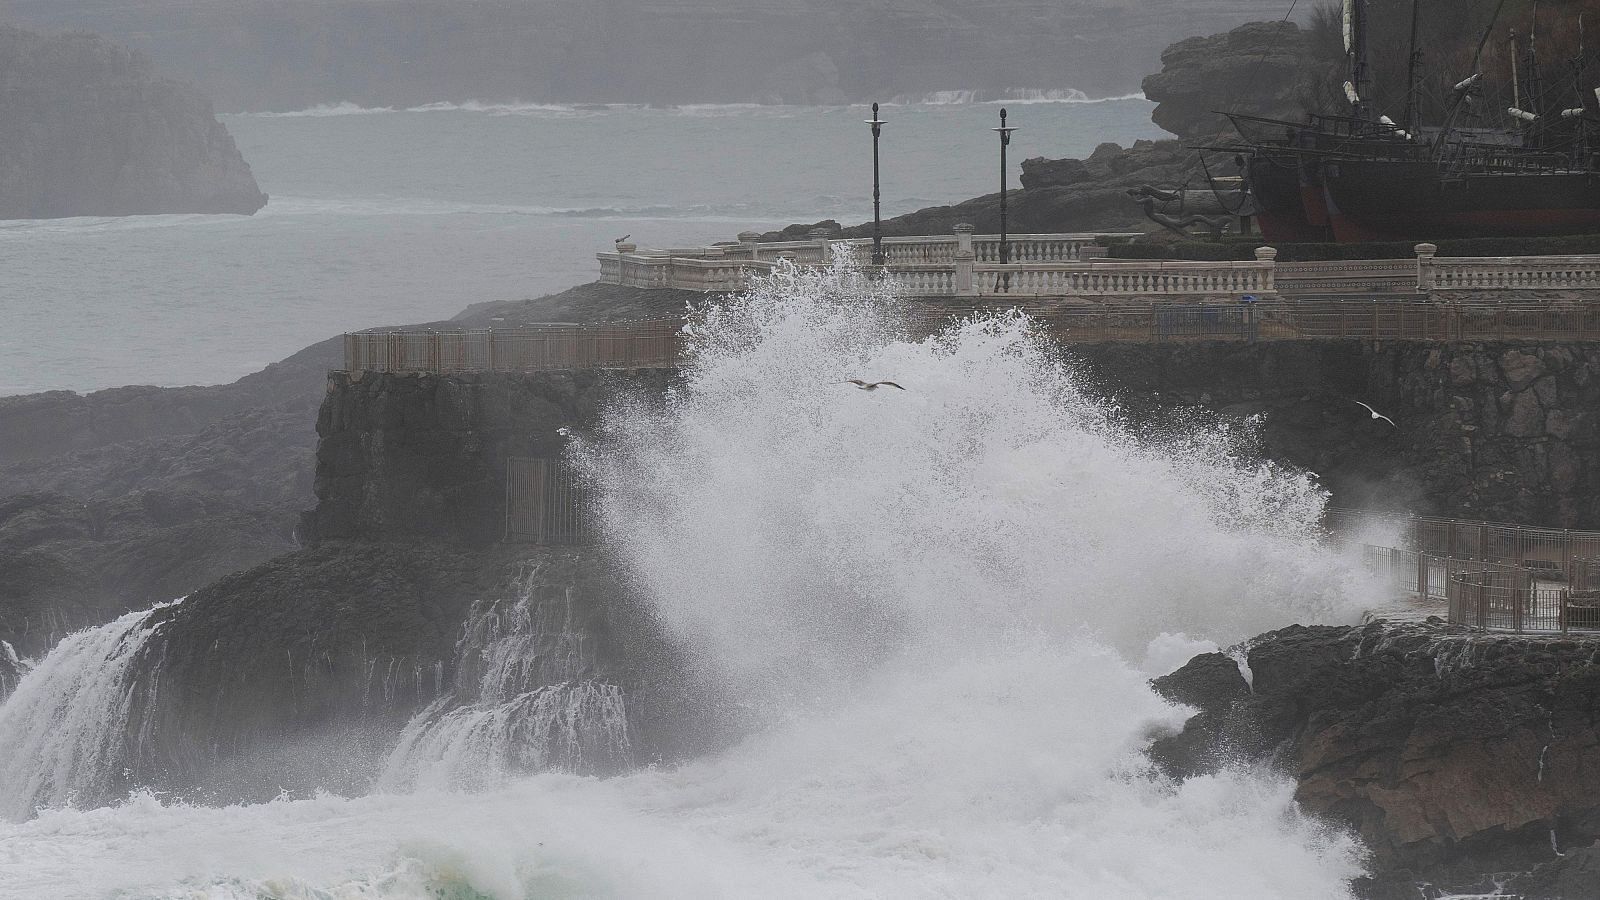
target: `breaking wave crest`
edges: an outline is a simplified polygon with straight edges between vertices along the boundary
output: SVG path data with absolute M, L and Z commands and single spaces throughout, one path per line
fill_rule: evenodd
M 552 773 L 512 779 L 480 795 L 433 791 L 303 799 L 218 810 L 164 803 L 142 794 L 115 808 L 49 811 L 26 823 L 0 826 L 0 882 L 29 896 L 213 897 L 884 897 L 1346 898 L 1363 856 L 1354 839 L 1300 813 L 1287 778 L 1241 767 L 1175 784 L 1155 771 L 1142 752 L 1152 735 L 1179 727 L 1186 714 L 1153 694 L 1137 659 L 1168 659 L 1207 639 L 1224 646 L 1265 627 L 1333 616 L 1355 588 L 1349 571 L 1322 553 L 1314 534 L 1324 498 L 1305 475 L 1254 462 L 1235 435 L 1198 427 L 1155 439 L 1125 432 L 1115 412 L 1080 388 L 1071 363 L 1020 314 L 983 315 L 917 339 L 887 287 L 843 266 L 828 273 L 781 268 L 745 296 L 701 307 L 690 317 L 690 362 L 677 389 L 615 404 L 574 456 L 600 500 L 603 531 L 665 628 L 737 702 L 747 737 L 725 752 L 678 767 L 598 778 Z M 482 630 L 480 696 L 520 697 L 516 627 Z M 846 379 L 893 380 L 905 389 L 857 390 Z

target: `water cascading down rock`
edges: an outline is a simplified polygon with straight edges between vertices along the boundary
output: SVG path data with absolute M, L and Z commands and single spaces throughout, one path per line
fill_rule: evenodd
M 539 564 L 528 564 L 508 596 L 477 605 L 471 613 L 458 647 L 454 692 L 439 699 L 408 724 L 388 762 L 382 782 L 386 788 L 433 787 L 484 788 L 496 783 L 507 774 L 554 770 L 588 773 L 616 772 L 630 766 L 632 753 L 623 689 L 598 677 L 594 636 L 587 631 L 574 585 L 541 583 Z

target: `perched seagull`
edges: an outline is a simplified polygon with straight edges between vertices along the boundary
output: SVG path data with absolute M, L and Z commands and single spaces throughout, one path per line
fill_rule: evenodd
M 850 384 L 855 385 L 858 389 L 866 391 L 873 391 L 880 387 L 892 387 L 903 391 L 907 389 L 891 381 L 867 382 L 857 379 L 850 379 L 835 384 Z
M 1393 427 L 1398 427 L 1394 421 L 1388 417 L 1379 413 L 1369 405 L 1359 400 L 1352 400 L 1370 412 L 1372 420 L 1381 420 L 1387 422 Z
M 626 241 L 631 237 L 631 233 L 614 240 L 614 243 L 619 244 Z

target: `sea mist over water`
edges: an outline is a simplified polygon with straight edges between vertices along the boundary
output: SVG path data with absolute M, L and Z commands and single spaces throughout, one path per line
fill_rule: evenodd
M 1274 625 L 1334 616 L 1358 585 L 1314 540 L 1322 496 L 1304 476 L 1262 467 L 1235 454 L 1231 438 L 1198 432 L 1144 442 L 1122 430 L 1021 317 L 999 315 L 913 342 L 880 287 L 844 267 L 829 274 L 782 270 L 745 295 L 691 316 L 693 360 L 672 396 L 619 403 L 575 455 L 598 493 L 606 533 L 666 628 L 744 703 L 750 736 L 725 752 L 672 771 L 648 770 L 605 780 L 542 774 L 477 794 L 435 792 L 295 800 L 221 810 L 165 805 L 145 796 L 113 809 L 47 812 L 27 824 L 0 826 L 0 884 L 29 896 L 91 895 L 125 887 L 133 897 L 537 897 L 904 897 L 1336 898 L 1361 868 L 1355 841 L 1298 813 L 1289 779 L 1244 769 L 1174 784 L 1153 773 L 1142 751 L 1152 733 L 1180 726 L 1185 714 L 1154 696 L 1136 665 L 1150 645 L 1169 651 L 1176 633 L 1227 644 Z M 863 392 L 834 381 L 893 379 L 908 389 Z

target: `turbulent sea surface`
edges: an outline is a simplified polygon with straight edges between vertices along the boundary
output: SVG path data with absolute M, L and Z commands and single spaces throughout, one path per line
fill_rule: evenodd
M 870 144 L 864 107 L 697 106 L 676 108 L 465 103 L 382 111 L 339 104 L 287 114 L 223 117 L 272 202 L 256 217 L 180 216 L 0 222 L 0 395 L 54 389 L 87 390 L 133 383 L 169 385 L 227 382 L 342 330 L 445 319 L 472 302 L 535 296 L 594 279 L 598 270 L 592 254 L 626 233 L 645 246 L 685 245 L 831 217 L 850 224 L 871 218 Z M 886 215 L 959 200 L 997 190 L 995 123 L 1000 106 L 949 92 L 887 107 L 883 172 Z M 1010 100 L 1017 132 L 1011 158 L 1082 156 L 1101 142 L 1163 136 L 1149 121 L 1150 103 L 1136 97 L 1091 102 L 1071 91 Z

